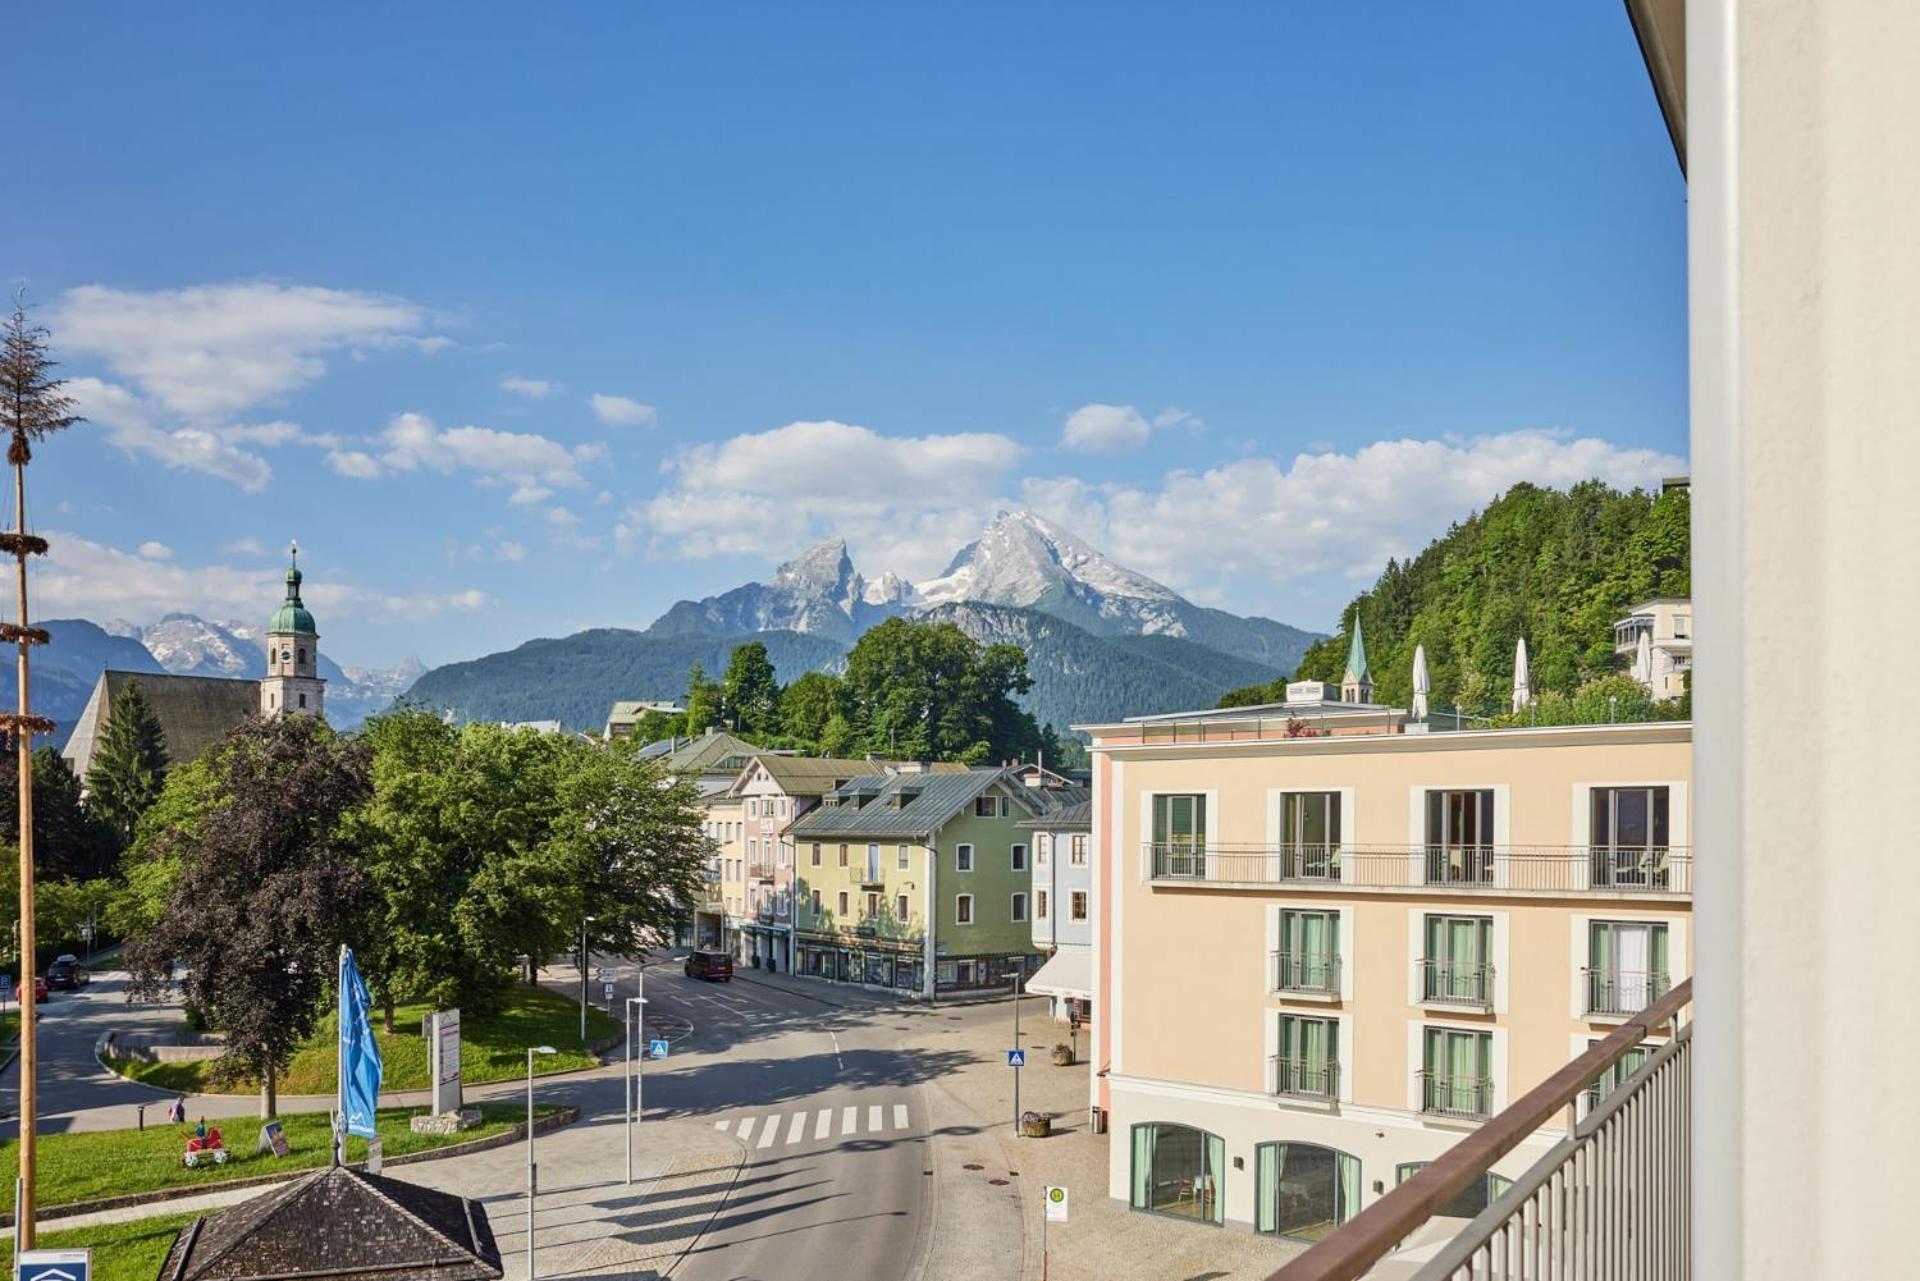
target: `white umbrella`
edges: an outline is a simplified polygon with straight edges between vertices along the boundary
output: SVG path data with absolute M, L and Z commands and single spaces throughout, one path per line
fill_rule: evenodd
M 1529 664 L 1525 638 L 1521 637 L 1517 642 L 1514 670 L 1512 698 L 1512 710 L 1516 713 L 1522 712 L 1531 700 Z
M 1412 687 L 1413 691 L 1411 714 L 1415 721 L 1425 721 L 1428 717 L 1428 699 L 1431 688 L 1430 679 L 1423 645 L 1417 645 L 1413 663 Z
M 1633 674 L 1635 679 L 1650 689 L 1653 683 L 1653 659 L 1649 631 L 1642 629 L 1639 634 L 1635 657 Z

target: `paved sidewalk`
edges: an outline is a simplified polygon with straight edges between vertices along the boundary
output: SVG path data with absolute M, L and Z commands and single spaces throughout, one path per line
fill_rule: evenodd
M 636 1130 L 634 1184 L 625 1185 L 625 1147 L 619 1120 L 583 1121 L 535 1139 L 540 1173 L 535 1236 L 541 1278 L 604 1276 L 662 1278 L 697 1240 L 722 1205 L 745 1155 L 742 1145 L 701 1122 L 647 1121 Z M 461 1157 L 390 1168 L 394 1178 L 475 1198 L 484 1204 L 505 1264 L 505 1281 L 526 1281 L 526 1148 L 523 1142 Z M 273 1189 L 259 1186 L 43 1222 L 43 1231 L 56 1231 L 167 1214 L 225 1208 Z
M 1066 1024 L 1045 1017 L 1045 1000 L 1035 997 L 1022 1001 L 1021 1034 L 1029 1065 L 1020 1076 L 1021 1109 L 1053 1113 L 1054 1133 L 1046 1139 L 1019 1139 L 1013 1129 L 1013 1070 L 1005 1065 L 1013 1034 L 1010 1002 L 1001 1007 L 1004 1018 L 939 1019 L 921 1025 L 913 1041 L 925 1048 L 968 1053 L 972 1061 L 928 1088 L 943 1093 L 982 1128 L 977 1140 L 965 1145 L 943 1139 L 936 1148 L 936 1187 L 944 1193 L 993 1176 L 1006 1178 L 1022 1232 L 979 1207 L 968 1208 L 966 1221 L 952 1226 L 947 1203 L 940 1206 L 925 1281 L 972 1281 L 987 1277 L 1036 1281 L 1041 1275 L 1041 1222 L 1043 1187 L 1052 1183 L 1070 1189 L 1071 1221 L 1048 1226 L 1049 1281 L 1101 1281 L 1118 1276 L 1154 1278 L 1262 1279 L 1305 1247 L 1238 1228 L 1185 1223 L 1165 1216 L 1136 1213 L 1108 1196 L 1108 1147 L 1125 1136 L 1094 1135 L 1089 1128 L 1087 1063 L 1058 1068 L 1049 1061 L 1053 1044 L 1068 1041 Z M 970 1240 L 977 1222 L 990 1239 Z M 965 1171 L 968 1161 L 986 1166 L 984 1172 Z M 1084 1054 L 1089 1040 L 1083 1028 L 1079 1045 Z

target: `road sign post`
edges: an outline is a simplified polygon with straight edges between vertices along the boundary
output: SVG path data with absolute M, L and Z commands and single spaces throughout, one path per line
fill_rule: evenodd
M 1049 1259 L 1047 1241 L 1048 1224 L 1055 1221 L 1068 1222 L 1068 1188 L 1049 1185 L 1044 1188 L 1043 1212 L 1041 1228 L 1041 1238 L 1043 1265 L 1041 1281 L 1047 1281 Z
M 1013 1008 L 1013 1050 L 1010 1054 L 1009 1063 L 1014 1070 L 1013 1089 L 1013 1120 L 1016 1136 L 1020 1133 L 1021 1112 L 1020 1105 L 1020 1078 L 1019 1071 L 1024 1065 L 1024 1053 L 1020 1041 L 1019 1017 L 1024 975 L 1023 970 L 1015 976 Z

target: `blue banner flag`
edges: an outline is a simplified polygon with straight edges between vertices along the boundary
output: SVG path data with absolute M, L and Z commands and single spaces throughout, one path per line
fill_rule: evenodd
M 369 1139 L 376 1137 L 375 1116 L 383 1069 L 381 1057 L 370 1023 L 370 997 L 350 949 L 342 947 L 339 980 L 339 1080 L 340 1106 L 346 1133 Z

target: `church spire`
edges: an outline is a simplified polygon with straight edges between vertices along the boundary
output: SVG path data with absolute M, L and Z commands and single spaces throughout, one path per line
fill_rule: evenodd
M 1373 686 L 1366 654 L 1361 619 L 1357 609 L 1354 615 L 1352 639 L 1342 684 L 1342 701 L 1357 703 L 1372 703 Z
M 318 674 L 318 635 L 313 615 L 305 608 L 300 591 L 303 576 L 297 564 L 298 547 L 296 542 L 289 547 L 289 563 L 285 576 L 285 598 L 267 625 L 267 674 L 261 683 L 261 712 L 268 716 L 305 712 L 323 716 L 324 680 Z

